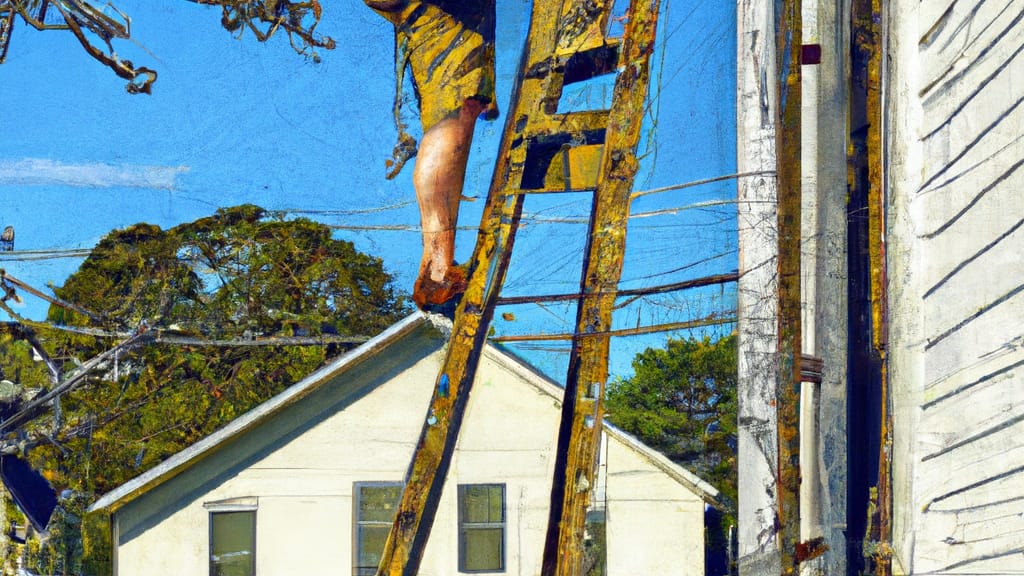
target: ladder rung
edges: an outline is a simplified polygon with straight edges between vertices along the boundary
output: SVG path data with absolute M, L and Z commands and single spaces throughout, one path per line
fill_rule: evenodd
M 590 0 L 586 2 L 563 2 L 560 19 L 558 24 L 559 32 L 555 53 L 560 57 L 587 50 L 607 42 L 606 32 L 610 15 L 613 8 L 614 0 Z
M 579 193 L 592 191 L 593 187 L 582 188 L 542 187 L 541 188 L 523 189 L 514 191 L 513 194 L 526 196 L 527 195 L 550 194 Z
M 528 129 L 527 138 L 534 140 L 545 137 L 555 137 L 567 140 L 585 138 L 589 144 L 603 141 L 603 136 L 608 124 L 609 110 L 592 110 L 586 111 L 553 114 L 534 119 Z
M 520 188 L 524 190 L 546 190 L 552 192 L 579 191 L 593 189 L 597 183 L 597 170 L 600 165 L 600 150 L 604 140 L 609 114 L 607 110 L 599 110 L 548 115 L 532 123 L 527 130 L 528 145 L 525 165 Z

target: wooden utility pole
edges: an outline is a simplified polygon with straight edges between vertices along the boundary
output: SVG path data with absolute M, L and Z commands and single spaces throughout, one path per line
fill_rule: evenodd
M 777 383 L 778 300 L 777 263 L 778 232 L 777 227 L 776 128 L 777 93 L 773 81 L 776 77 L 775 32 L 772 4 L 765 0 L 741 0 L 737 5 L 737 172 L 757 174 L 738 180 L 739 275 L 737 302 L 738 346 L 738 519 L 738 561 L 740 576 L 760 576 L 781 573 L 781 562 L 777 542 L 777 505 L 778 425 L 774 408 Z
M 776 34 L 779 101 L 777 142 L 779 258 L 778 262 L 779 300 L 779 367 L 777 401 L 779 452 L 778 456 L 779 534 L 782 574 L 796 575 L 807 545 L 801 546 L 800 531 L 800 496 L 801 474 L 799 408 L 800 404 L 802 351 L 800 266 L 801 262 L 801 61 L 801 0 L 783 0 Z
M 851 140 L 849 164 L 849 186 L 852 198 L 862 199 L 867 211 L 866 223 L 860 227 L 861 245 L 866 248 L 867 286 L 860 288 L 870 299 L 870 341 L 863 344 L 866 370 L 860 374 L 864 382 L 876 381 L 878 386 L 874 402 L 878 407 L 878 420 L 869 437 L 877 434 L 877 480 L 868 504 L 865 533 L 856 535 L 864 538 L 864 555 L 875 575 L 884 576 L 891 574 L 891 534 L 892 496 L 890 455 L 892 442 L 887 353 L 888 328 L 886 267 L 884 233 L 885 229 L 883 164 L 882 57 L 884 46 L 882 0 L 854 0 L 851 6 L 852 55 Z
M 799 51 L 801 0 L 783 0 L 776 19 L 775 3 L 764 0 L 741 0 L 738 4 L 737 56 L 738 66 L 737 89 L 738 173 L 771 173 L 738 180 L 740 268 L 738 299 L 739 349 L 739 562 L 741 575 L 794 574 L 798 571 L 800 462 L 798 424 L 800 376 L 800 86 Z

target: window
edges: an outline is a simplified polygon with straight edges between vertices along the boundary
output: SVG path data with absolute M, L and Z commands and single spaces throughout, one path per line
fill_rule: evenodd
M 354 514 L 355 518 L 354 559 L 354 576 L 375 576 L 382 554 L 400 502 L 403 488 L 402 483 L 356 483 L 354 491 L 355 499 Z
M 505 484 L 479 484 L 475 485 L 458 485 L 459 553 L 459 572 L 496 572 L 505 570 Z
M 210 511 L 210 576 L 253 576 L 255 571 L 256 510 L 232 510 L 228 511 Z

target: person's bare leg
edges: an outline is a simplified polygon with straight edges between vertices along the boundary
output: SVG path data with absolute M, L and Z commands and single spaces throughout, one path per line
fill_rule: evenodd
M 423 250 L 420 268 L 420 280 L 428 278 L 436 283 L 444 283 L 454 258 L 454 243 L 460 203 L 468 158 L 476 120 L 484 106 L 474 98 L 465 102 L 458 116 L 443 120 L 427 130 L 421 141 L 413 173 L 413 180 L 420 209 Z

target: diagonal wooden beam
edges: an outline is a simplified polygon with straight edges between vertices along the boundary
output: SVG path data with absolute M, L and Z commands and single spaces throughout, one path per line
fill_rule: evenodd
M 520 81 L 513 92 L 495 168 L 470 267 L 469 285 L 456 311 L 452 335 L 417 445 L 406 478 L 406 485 L 378 569 L 378 576 L 413 576 L 417 574 L 432 526 L 458 437 L 461 424 L 496 302 L 508 265 L 525 196 L 517 193 L 523 178 L 530 135 L 536 121 L 544 117 L 551 99 L 560 89 L 560 78 L 545 65 L 555 48 L 556 25 L 563 4 L 559 1 L 533 3 L 530 28 L 520 65 Z M 546 70 L 543 74 L 531 71 Z
M 625 251 L 625 239 L 634 177 L 639 165 L 636 154 L 644 116 L 636 112 L 643 109 L 649 89 L 650 56 L 653 51 L 660 0 L 633 0 L 630 5 L 605 140 L 593 205 L 580 289 L 582 296 L 578 306 L 574 340 L 564 394 L 542 570 L 544 576 L 582 576 L 583 540 L 587 512 L 596 480 L 597 457 L 603 413 L 603 396 L 608 374 L 609 335 L 590 336 L 609 332 Z

